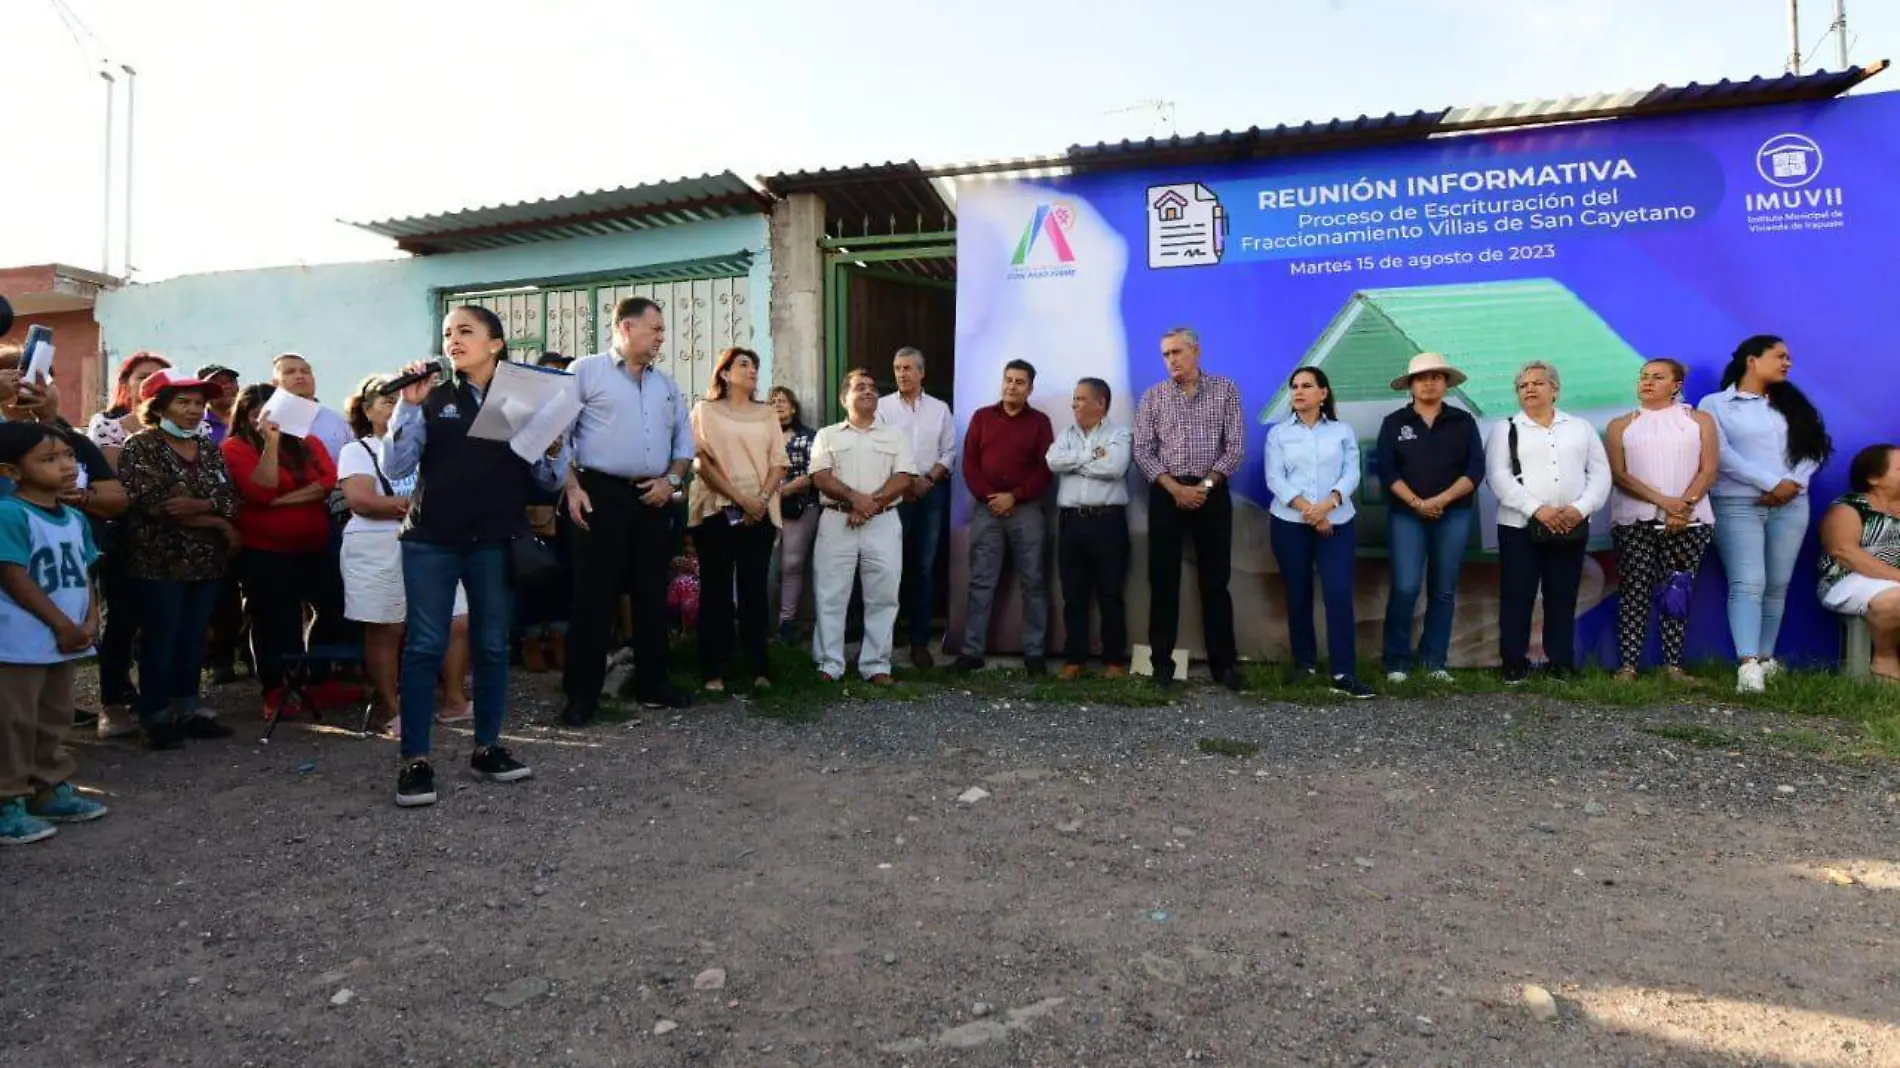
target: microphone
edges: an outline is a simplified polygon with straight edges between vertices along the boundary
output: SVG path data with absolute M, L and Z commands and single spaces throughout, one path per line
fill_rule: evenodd
M 439 364 L 433 364 L 424 370 L 400 375 L 383 384 L 377 391 L 379 396 L 393 396 L 410 386 L 440 375 L 442 372 Z

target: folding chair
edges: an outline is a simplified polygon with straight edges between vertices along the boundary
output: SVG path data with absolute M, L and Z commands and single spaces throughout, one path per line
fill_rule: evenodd
M 313 722 L 323 722 L 323 710 L 309 692 L 316 684 L 316 675 L 321 669 L 350 665 L 361 666 L 364 662 L 364 650 L 362 644 L 313 645 L 301 654 L 291 654 L 283 657 L 284 681 L 281 698 L 274 709 L 267 711 L 265 728 L 259 744 L 268 744 L 279 721 L 297 709 L 308 708 Z M 359 734 L 370 734 L 373 711 L 366 702 Z

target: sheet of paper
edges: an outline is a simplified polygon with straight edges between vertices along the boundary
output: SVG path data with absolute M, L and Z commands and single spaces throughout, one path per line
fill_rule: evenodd
M 299 438 L 307 438 L 321 409 L 317 403 L 290 393 L 283 389 L 277 389 L 262 407 L 261 412 L 277 424 L 282 434 Z
M 582 408 L 576 376 L 562 371 L 506 362 L 499 364 L 482 407 L 469 432 L 472 437 L 508 442 L 512 451 L 529 463 L 541 458 L 550 446 L 571 427 Z
M 1199 182 L 1148 187 L 1147 199 L 1149 251 L 1148 259 L 1151 270 L 1218 264 L 1224 255 L 1228 225 L 1225 210 L 1215 193 Z

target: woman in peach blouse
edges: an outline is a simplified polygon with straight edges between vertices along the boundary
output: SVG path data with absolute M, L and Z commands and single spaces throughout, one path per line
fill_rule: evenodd
M 701 589 L 699 654 L 705 690 L 724 693 L 726 671 L 734 651 L 735 598 L 739 650 L 754 680 L 753 689 L 769 689 L 767 576 L 780 521 L 778 490 L 789 462 L 779 421 L 772 407 L 756 399 L 761 360 L 753 350 L 734 347 L 721 354 L 705 399 L 695 404 L 689 417 L 695 440 L 695 476 L 688 498 L 688 525 L 699 556 Z

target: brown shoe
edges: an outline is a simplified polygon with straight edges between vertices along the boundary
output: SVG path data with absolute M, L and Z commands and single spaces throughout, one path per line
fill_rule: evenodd
M 544 635 L 545 658 L 550 672 L 564 672 L 566 664 L 565 634 L 557 631 L 550 631 Z
M 525 672 L 538 674 L 547 672 L 549 667 L 545 658 L 541 637 L 524 637 L 521 644 L 522 665 Z
M 867 680 L 869 684 L 881 687 L 887 687 L 893 685 L 895 681 L 891 675 L 886 673 L 881 673 L 872 676 Z
M 1103 673 L 1103 678 L 1112 680 L 1126 678 L 1129 672 L 1125 666 L 1117 664 L 1112 664 L 1107 666 Z
M 910 650 L 910 658 L 913 665 L 920 669 L 933 669 L 937 666 L 934 658 L 927 645 L 913 645 Z
M 1078 664 L 1066 664 L 1058 673 L 1058 679 L 1065 681 L 1073 681 L 1081 677 L 1084 671 L 1083 666 Z

